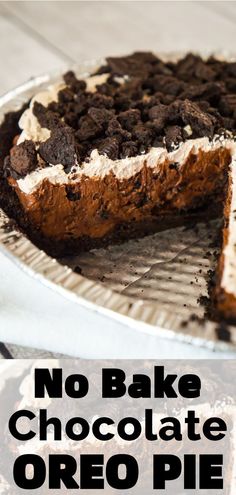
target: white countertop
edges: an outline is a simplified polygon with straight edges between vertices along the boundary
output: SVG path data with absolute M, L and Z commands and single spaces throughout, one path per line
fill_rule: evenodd
M 0 20 L 1 40 L 6 41 L 0 44 L 0 58 L 1 64 L 0 93 L 7 91 L 32 76 L 60 67 L 73 61 L 77 62 L 110 54 L 128 53 L 137 50 L 167 51 L 198 50 L 232 52 L 236 39 L 236 2 L 0 2 Z M 209 350 L 145 335 L 93 312 L 83 309 L 32 279 L 24 273 L 0 253 L 0 341 L 15 344 L 6 346 L 14 357 L 46 356 L 50 354 L 31 349 L 25 350 L 21 346 L 44 349 L 51 352 L 90 358 L 118 357 L 125 358 L 219 358 L 219 354 Z

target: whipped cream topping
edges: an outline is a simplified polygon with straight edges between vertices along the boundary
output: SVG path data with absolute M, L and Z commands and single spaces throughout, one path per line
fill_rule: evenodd
M 54 101 L 58 101 L 58 95 L 59 91 L 65 87 L 65 83 L 57 83 L 59 84 L 49 86 L 46 90 L 38 93 L 32 98 L 30 103 L 29 108 L 24 111 L 19 121 L 19 127 L 23 130 L 18 140 L 17 145 L 27 140 L 31 140 L 35 142 L 44 142 L 49 138 L 51 134 L 50 130 L 46 128 L 42 128 L 33 112 L 33 107 L 35 102 L 41 103 L 42 105 L 47 106 Z
M 184 164 L 190 153 L 198 153 L 200 149 L 206 152 L 216 149 L 222 146 L 222 142 L 219 138 L 212 141 L 205 137 L 192 140 L 188 140 L 180 145 L 175 151 L 168 152 L 166 148 L 151 148 L 148 153 L 139 155 L 133 157 L 116 160 L 112 160 L 105 155 L 100 155 L 97 150 L 93 150 L 89 160 L 79 165 L 73 167 L 73 172 L 66 174 L 62 165 L 60 164 L 39 169 L 29 174 L 24 178 L 17 181 L 20 189 L 27 194 L 31 194 L 39 187 L 43 180 L 47 179 L 53 184 L 67 184 L 80 181 L 83 176 L 99 178 L 103 178 L 110 173 L 113 173 L 119 180 L 128 179 L 142 170 L 144 165 L 153 169 L 157 172 L 165 160 L 178 163 L 180 168 Z M 224 146 L 230 147 L 236 147 L 234 141 L 229 139 L 224 141 Z

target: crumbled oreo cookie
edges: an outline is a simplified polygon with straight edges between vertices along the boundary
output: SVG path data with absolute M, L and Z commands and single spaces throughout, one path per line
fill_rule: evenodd
M 119 156 L 119 141 L 114 137 L 109 137 L 105 139 L 104 139 L 98 147 L 98 149 L 99 153 L 105 155 L 109 158 L 113 160 L 117 160 Z
M 159 61 L 157 57 L 150 52 L 137 52 L 131 55 L 123 57 L 107 57 L 108 66 L 111 72 L 112 73 L 118 76 L 123 76 L 127 75 L 130 76 L 143 77 L 143 75 L 148 74 L 152 71 L 154 66 L 158 64 Z
M 145 146 L 145 152 L 147 147 L 151 146 L 153 136 L 154 136 L 154 130 L 148 127 L 143 123 L 140 123 L 134 127 L 132 134 L 133 139 L 139 143 L 137 144 L 140 144 Z
M 24 104 L 22 108 L 21 108 L 15 112 L 10 112 L 6 113 L 0 127 L 0 140 L 1 144 L 0 149 L 0 179 L 4 172 L 4 162 L 5 158 L 8 154 L 8 150 L 12 147 L 13 139 L 17 139 L 16 138 L 20 131 L 18 123 L 21 115 L 25 111 L 29 104 L 29 102 Z
M 121 144 L 121 150 L 120 154 L 121 158 L 128 158 L 137 155 L 138 151 L 138 147 L 136 143 L 133 141 L 128 141 Z
M 118 120 L 123 128 L 130 132 L 132 132 L 133 127 L 138 124 L 141 120 L 141 115 L 140 110 L 136 109 L 131 109 L 120 113 L 118 117 Z
M 101 93 L 91 93 L 89 101 L 89 103 L 92 107 L 99 108 L 111 109 L 114 105 L 114 101 L 112 97 L 100 94 Z
M 11 150 L 10 155 L 10 161 L 8 156 L 5 161 L 5 168 L 8 168 L 12 176 L 17 179 L 25 177 L 29 173 L 36 169 L 38 165 L 37 154 L 34 143 L 29 140 L 27 140 L 22 143 L 14 146 Z
M 176 145 L 183 140 L 183 136 L 181 127 L 177 126 L 168 126 L 165 130 L 165 141 L 167 149 L 167 150 L 171 150 L 173 145 Z
M 126 57 L 109 57 L 106 65 L 97 70 L 97 74 L 107 74 L 107 81 L 97 85 L 94 92 L 87 91 L 86 82 L 78 79 L 72 71 L 66 73 L 64 77 L 66 87 L 59 91 L 58 100 L 49 104 L 47 108 L 38 102 L 34 103 L 33 111 L 41 126 L 51 130 L 51 138 L 40 146 L 39 151 L 44 160 L 51 164 L 62 163 L 68 172 L 76 160 L 80 162 L 89 159 L 92 150 L 97 148 L 100 154 L 106 154 L 112 159 L 120 159 L 148 152 L 151 147 L 166 146 L 169 151 L 185 140 L 205 136 L 211 137 L 215 134 L 224 134 L 226 129 L 236 134 L 236 64 L 220 61 L 211 56 L 207 61 L 196 55 L 190 53 L 176 63 L 163 61 L 151 53 L 137 52 Z
M 72 166 L 76 164 L 79 160 L 78 152 L 74 135 L 71 129 L 63 127 L 64 128 L 55 129 L 53 130 L 50 138 L 40 144 L 39 149 L 39 153 L 42 158 L 47 162 L 53 165 L 62 164 L 65 168 L 70 170 Z
M 99 127 L 102 129 L 106 129 L 109 122 L 110 121 L 111 121 L 114 115 L 114 112 L 105 108 L 90 107 L 88 111 L 88 114 L 97 125 Z
M 51 130 L 57 129 L 59 127 L 64 127 L 64 125 L 59 114 L 48 109 L 38 102 L 34 102 L 33 112 L 36 117 L 41 127 Z
M 201 137 L 205 136 L 212 137 L 214 132 L 214 123 L 215 121 L 214 117 L 207 113 L 202 111 L 197 104 L 192 102 L 189 100 L 185 100 L 181 105 L 180 109 L 181 117 L 185 125 L 190 125 L 194 132 L 195 136 Z
M 178 77 L 178 78 L 187 82 L 191 81 L 196 79 L 202 81 L 206 81 L 206 82 L 214 80 L 216 75 L 213 67 L 209 66 L 207 63 L 202 60 L 200 56 L 190 53 L 178 62 L 177 63 L 175 68 L 174 66 L 174 71 Z
M 94 120 L 91 116 L 87 115 L 84 116 L 80 118 L 79 127 L 75 134 L 78 140 L 79 141 L 83 142 L 90 141 L 102 134 L 103 128 L 96 122 Z
M 127 131 L 124 129 L 122 127 L 116 118 L 115 118 L 111 120 L 110 121 L 108 124 L 106 132 L 105 131 L 106 136 L 112 137 L 116 137 L 120 142 L 124 141 L 129 140 L 132 138 L 132 134 Z
M 74 187 L 70 185 L 71 186 L 66 186 L 66 195 L 68 200 L 71 201 L 79 201 L 81 198 L 81 193 L 79 189 Z
M 199 102 L 201 108 L 202 102 L 207 103 L 209 107 L 211 103 L 213 104 L 217 104 L 221 96 L 224 92 L 224 86 L 219 82 L 210 82 L 206 83 L 197 85 L 193 84 L 186 85 L 184 91 L 180 95 L 181 99 L 188 99 Z
M 83 80 L 78 80 L 75 75 L 73 71 L 69 71 L 65 74 L 64 75 L 64 80 L 67 86 L 68 85 L 74 92 L 78 93 L 76 92 L 84 91 L 86 88 L 86 82 Z
M 157 121 L 155 120 L 161 119 L 163 126 L 167 120 L 169 115 L 168 108 L 167 106 L 160 103 L 150 107 L 148 112 L 148 116 L 151 121 Z
M 236 94 L 226 94 L 221 97 L 219 104 L 219 110 L 223 116 L 228 117 L 233 117 L 234 121 L 236 118 Z

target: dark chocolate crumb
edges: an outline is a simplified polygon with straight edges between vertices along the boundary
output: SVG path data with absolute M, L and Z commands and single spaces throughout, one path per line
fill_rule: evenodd
M 109 217 L 109 213 L 105 207 L 102 207 L 99 212 L 99 216 L 103 219 L 108 219 Z
M 231 340 L 231 335 L 230 331 L 226 322 L 222 322 L 222 320 L 217 326 L 215 330 L 217 338 L 220 340 L 227 342 L 230 342 Z
M 172 170 L 178 170 L 178 164 L 179 166 L 178 162 L 173 162 L 169 164 L 169 169 Z
M 61 164 L 70 170 L 72 166 L 76 164 L 79 159 L 75 139 L 71 129 L 68 126 L 68 128 L 53 130 L 50 138 L 44 142 L 41 143 L 39 147 L 39 153 L 42 158 L 47 162 L 53 165 Z
M 66 194 L 67 198 L 71 201 L 77 201 L 81 199 L 81 194 L 80 190 L 74 190 L 72 186 L 66 186 Z
M 98 148 L 99 153 L 105 155 L 110 158 L 110 159 L 115 160 L 118 158 L 119 154 L 119 141 L 117 138 L 113 137 L 108 137 L 101 142 Z
M 9 158 L 5 160 L 5 168 L 9 168 L 9 170 L 12 176 L 17 179 L 25 176 L 29 173 L 36 169 L 38 165 L 37 154 L 34 143 L 29 140 L 27 140 L 22 143 L 14 146 L 11 150 L 10 155 L 10 160 Z
M 73 271 L 79 274 L 82 274 L 82 268 L 78 265 L 75 266 L 77 267 L 74 267 Z
M 209 305 L 210 301 L 208 296 L 206 296 L 200 295 L 197 301 L 199 305 L 200 305 L 205 307 Z

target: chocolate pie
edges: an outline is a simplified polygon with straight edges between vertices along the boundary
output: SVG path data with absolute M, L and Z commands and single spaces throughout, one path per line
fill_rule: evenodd
M 236 318 L 236 170 L 234 164 L 236 153 L 236 63 L 223 61 L 211 57 L 206 60 L 197 55 L 189 54 L 176 62 L 162 60 L 151 53 L 135 53 L 125 57 L 107 58 L 106 65 L 100 67 L 95 74 L 81 80 L 72 72 L 65 73 L 63 81 L 37 94 L 20 113 L 7 115 L 1 129 L 1 190 L 0 197 L 2 207 L 15 218 L 31 238 L 52 255 L 74 254 L 80 250 L 101 246 L 111 242 L 118 242 L 192 219 L 220 214 L 224 210 L 225 223 L 222 253 L 219 264 L 217 287 L 215 291 L 216 305 L 223 315 Z

